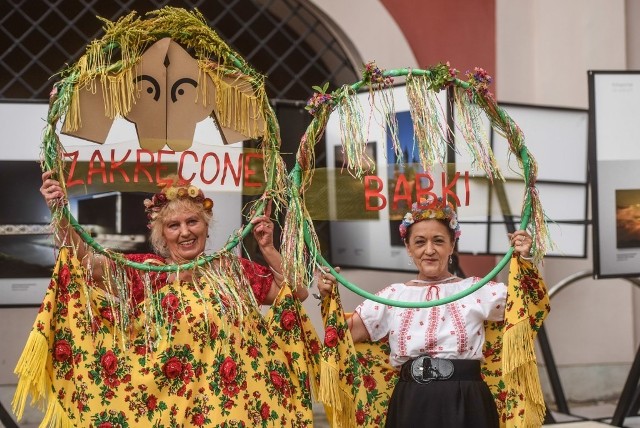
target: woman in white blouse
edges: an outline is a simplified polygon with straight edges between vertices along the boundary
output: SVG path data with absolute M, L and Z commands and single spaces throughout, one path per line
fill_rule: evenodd
M 360 305 L 348 322 L 353 341 L 358 342 L 388 338 L 390 349 L 390 364 L 401 372 L 389 404 L 386 427 L 404 427 L 417 426 L 451 428 L 499 427 L 498 415 L 493 397 L 480 375 L 484 337 L 484 321 L 503 321 L 507 289 L 504 283 L 489 282 L 481 288 L 467 296 L 447 304 L 428 308 L 405 308 L 390 306 L 367 300 Z M 378 296 L 397 301 L 427 301 L 445 298 L 469 288 L 478 278 L 463 279 L 451 274 L 449 269 L 460 230 L 454 209 L 440 200 L 414 204 L 411 211 L 406 214 L 400 226 L 400 232 L 409 255 L 418 269 L 417 277 L 405 283 L 395 283 L 380 291 Z M 524 230 L 508 235 L 515 252 L 521 257 L 529 257 L 532 239 Z M 319 282 L 321 295 L 329 295 L 334 281 Z

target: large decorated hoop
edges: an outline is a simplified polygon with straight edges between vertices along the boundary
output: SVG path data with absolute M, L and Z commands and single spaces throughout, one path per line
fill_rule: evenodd
M 327 267 L 342 285 L 361 296 L 383 304 L 412 308 L 424 308 L 449 303 L 472 293 L 484 285 L 504 268 L 512 256 L 513 248 L 509 249 L 504 256 L 486 276 L 465 290 L 446 298 L 423 302 L 403 302 L 380 297 L 360 288 L 341 275 L 322 257 L 311 219 L 304 205 L 305 193 L 313 179 L 314 169 L 314 147 L 324 132 L 330 115 L 335 110 L 339 117 L 343 150 L 346 160 L 346 166 L 355 178 L 360 178 L 366 166 L 372 163 L 365 153 L 364 115 L 360 110 L 354 97 L 361 88 L 368 88 L 372 109 L 374 97 L 380 97 L 384 115 L 389 118 L 394 109 L 394 103 L 389 91 L 394 77 L 406 77 L 406 85 L 415 134 L 415 143 L 419 151 L 421 167 L 427 172 L 435 163 L 445 163 L 443 156 L 446 152 L 448 127 L 438 122 L 436 93 L 444 89 L 452 89 L 457 116 L 457 125 L 475 162 L 486 174 L 490 181 L 503 179 L 489 146 L 480 129 L 480 113 L 486 114 L 493 128 L 507 139 L 510 152 L 517 159 L 525 184 L 519 229 L 529 228 L 534 240 L 532 255 L 535 263 L 541 261 L 550 242 L 545 218 L 536 186 L 537 172 L 536 162 L 525 144 L 522 131 L 511 118 L 497 103 L 488 88 L 491 79 L 484 70 L 476 68 L 464 81 L 457 77 L 457 71 L 446 64 L 439 64 L 429 69 L 398 69 L 383 71 L 373 63 L 365 65 L 361 80 L 351 85 L 345 85 L 330 93 L 323 87 L 308 101 L 307 108 L 314 117 L 302 138 L 297 155 L 297 163 L 290 175 L 293 186 L 286 225 L 283 253 L 288 262 L 284 264 L 292 277 L 302 276 L 305 267 L 318 263 Z M 401 156 L 397 135 L 397 125 L 389 119 L 388 128 L 394 151 Z
M 265 91 L 264 76 L 258 73 L 208 26 L 204 18 L 197 10 L 189 11 L 179 8 L 166 7 L 146 14 L 144 19 L 133 12 L 114 22 L 104 20 L 105 35 L 87 45 L 86 53 L 74 64 L 63 70 L 51 93 L 42 146 L 42 170 L 52 170 L 64 187 L 68 171 L 64 161 L 64 149 L 59 137 L 60 131 L 73 135 L 79 132 L 88 120 L 81 107 L 84 98 L 99 94 L 103 99 L 105 118 L 90 118 L 109 122 L 120 117 L 135 116 L 137 82 L 146 78 L 141 60 L 153 50 L 172 53 L 179 61 L 195 61 L 195 78 L 180 80 L 196 88 L 205 110 L 210 103 L 212 117 L 225 142 L 227 138 L 262 139 L 261 149 L 264 161 L 265 190 L 261 198 L 254 202 L 250 212 L 257 216 L 263 214 L 267 199 L 274 202 L 278 212 L 286 202 L 286 173 L 284 163 L 279 154 L 280 142 L 279 127 Z M 153 265 L 134 262 L 96 242 L 72 215 L 66 201 L 53 208 L 54 220 L 65 217 L 85 242 L 95 251 L 122 265 L 145 271 L 171 272 L 203 265 L 236 246 L 250 233 L 253 226 L 250 222 L 241 230 L 229 237 L 225 246 L 217 252 L 182 265 Z M 154 140 L 150 138 L 141 148 L 148 150 L 160 150 L 164 144 L 153 146 Z M 186 150 L 189 143 L 184 141 L 176 143 L 176 151 Z M 193 59 L 177 43 L 192 52 Z M 61 118 L 65 124 L 59 126 Z

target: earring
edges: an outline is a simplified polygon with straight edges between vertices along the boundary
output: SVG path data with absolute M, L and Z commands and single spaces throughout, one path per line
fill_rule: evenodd
M 449 264 L 452 264 L 453 262 L 452 255 L 450 255 L 449 258 Z

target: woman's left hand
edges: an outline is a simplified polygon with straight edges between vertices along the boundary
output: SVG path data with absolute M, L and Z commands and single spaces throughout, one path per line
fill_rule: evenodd
M 332 275 L 328 267 L 323 267 L 318 270 L 317 276 L 317 286 L 320 293 L 320 297 L 324 297 L 330 295 L 334 288 L 338 282 L 334 275 Z M 340 267 L 335 267 L 335 270 L 338 274 L 340 271 Z
M 514 248 L 514 252 L 518 253 L 522 257 L 529 258 L 532 246 L 532 239 L 530 235 L 524 230 L 518 230 L 513 233 L 508 235 L 511 244 Z
M 260 248 L 272 247 L 274 245 L 273 236 L 274 225 L 270 218 L 271 208 L 271 202 L 269 201 L 265 209 L 264 215 L 253 218 L 250 222 L 254 225 L 253 230 L 253 234 Z

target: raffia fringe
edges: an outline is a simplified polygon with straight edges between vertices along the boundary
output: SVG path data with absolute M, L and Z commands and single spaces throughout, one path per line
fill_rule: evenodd
M 135 100 L 135 70 L 127 69 L 118 74 L 102 77 L 82 76 L 84 83 L 80 83 L 75 85 L 70 103 L 68 107 L 67 118 L 63 125 L 62 132 L 72 132 L 76 131 L 83 126 L 83 122 L 79 102 L 80 92 L 89 90 L 94 94 L 102 94 L 103 98 L 104 115 L 112 119 L 120 117 L 124 117 L 130 112 Z
M 19 378 L 15 394 L 12 403 L 12 408 L 18 420 L 22 418 L 27 399 L 30 394 L 32 398 L 31 405 L 44 410 L 48 397 L 49 387 L 49 382 L 47 376 L 46 367 L 48 348 L 48 342 L 46 338 L 36 331 L 32 331 L 29 336 L 27 342 L 14 371 Z
M 68 418 L 51 389 L 46 369 L 48 349 L 48 342 L 46 338 L 36 331 L 32 331 L 29 336 L 25 347 L 14 371 L 19 378 L 15 394 L 11 404 L 18 421 L 22 419 L 28 396 L 31 395 L 31 406 L 37 407 L 45 413 L 40 427 L 61 428 L 70 428 L 74 426 Z
M 332 428 L 355 428 L 355 399 L 353 395 L 343 390 L 340 386 L 338 368 L 322 360 L 321 365 L 320 384 L 318 394 L 319 401 L 330 407 L 331 411 Z
M 218 119 L 223 127 L 231 128 L 243 134 L 252 138 L 258 138 L 266 133 L 265 117 L 262 113 L 263 101 L 259 94 L 247 93 L 241 89 L 251 89 L 251 85 L 246 82 L 239 82 L 240 87 L 225 82 L 221 79 L 216 79 L 216 99 Z
M 425 171 L 429 171 L 436 162 L 443 162 L 447 148 L 446 133 L 447 135 L 446 122 L 440 119 L 444 116 L 444 112 L 437 99 L 437 94 L 432 90 L 430 90 L 430 81 L 424 76 L 411 76 L 407 81 L 406 91 L 409 102 L 409 109 L 414 124 L 413 128 L 415 136 L 415 143 L 418 147 L 421 166 Z
M 533 338 L 527 319 L 520 321 L 504 333 L 502 358 L 504 378 L 508 386 L 525 396 L 525 403 L 524 428 L 538 428 L 542 425 L 546 411 L 545 405 L 539 378 L 535 354 Z M 507 427 L 511 426 L 508 421 Z
M 337 106 L 340 128 L 340 133 L 342 140 L 342 145 L 349 172 L 356 178 L 361 178 L 366 172 L 371 171 L 375 164 L 371 158 L 366 154 L 366 147 L 367 139 L 364 132 L 364 113 L 363 108 L 358 99 L 355 91 L 350 86 L 344 86 L 341 90 L 344 94 Z

